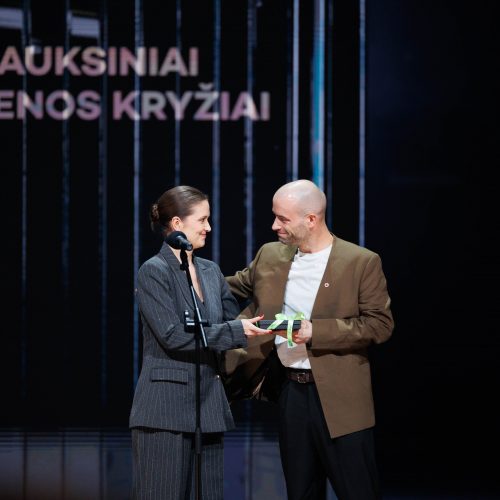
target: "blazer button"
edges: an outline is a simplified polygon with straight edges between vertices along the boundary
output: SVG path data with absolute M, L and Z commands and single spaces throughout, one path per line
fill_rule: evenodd
M 217 379 L 220 379 L 220 375 L 216 374 L 218 375 L 215 375 L 216 380 Z

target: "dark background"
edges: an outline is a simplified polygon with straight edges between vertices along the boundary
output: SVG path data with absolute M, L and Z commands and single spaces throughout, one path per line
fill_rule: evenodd
M 145 77 L 139 83 L 141 89 L 176 90 L 196 89 L 200 81 L 219 81 L 219 88 L 237 93 L 248 88 L 271 91 L 271 121 L 262 122 L 143 121 L 101 119 L 96 121 L 0 120 L 2 143 L 3 284 L 2 397 L 0 424 L 3 428 L 126 427 L 140 356 L 139 334 L 133 294 L 136 266 L 157 251 L 160 243 L 148 229 L 147 208 L 164 191 L 178 182 L 195 185 L 211 195 L 214 230 L 203 255 L 218 260 L 226 275 L 244 267 L 259 245 L 272 239 L 270 203 L 274 190 L 291 179 L 290 94 L 293 1 L 234 2 L 60 1 L 0 2 L 0 6 L 31 11 L 31 23 L 22 30 L 0 29 L 0 44 L 22 46 L 24 36 L 41 45 L 63 45 L 67 31 L 67 9 L 100 20 L 100 40 L 66 38 L 68 45 L 135 46 L 139 33 L 145 46 L 200 46 L 200 78 Z M 386 0 L 366 1 L 366 88 L 365 211 L 359 213 L 360 101 L 359 5 L 345 0 L 325 1 L 325 189 L 330 196 L 331 229 L 341 238 L 359 242 L 359 219 L 365 217 L 365 246 L 381 254 L 397 325 L 392 340 L 372 350 L 379 462 L 385 485 L 423 494 L 427 491 L 498 493 L 496 452 L 499 446 L 498 415 L 493 407 L 498 391 L 498 269 L 496 182 L 499 112 L 498 2 L 494 1 Z M 315 36 L 313 2 L 300 2 L 299 177 L 313 178 L 315 168 L 311 159 L 311 61 Z M 24 77 L 1 75 L 1 89 L 95 89 L 107 96 L 114 89 L 133 90 L 134 77 Z M 257 428 L 274 422 L 274 409 L 248 403 L 234 407 L 238 422 L 249 420 Z
M 498 272 L 496 263 L 499 253 L 495 242 L 498 229 L 497 186 L 494 179 L 495 151 L 499 129 L 498 67 L 499 33 L 493 20 L 499 16 L 497 2 L 437 2 L 368 2 L 368 50 L 367 245 L 381 250 L 394 304 L 396 330 L 390 343 L 373 350 L 379 441 L 385 471 L 394 479 L 439 485 L 453 483 L 456 492 L 498 488 L 496 461 L 488 458 L 498 444 L 498 418 L 492 406 L 498 387 Z

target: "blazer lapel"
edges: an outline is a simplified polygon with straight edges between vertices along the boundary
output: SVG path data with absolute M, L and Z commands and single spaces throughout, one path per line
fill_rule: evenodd
M 200 287 L 202 291 L 203 299 L 203 303 L 200 299 L 198 303 L 201 315 L 206 319 L 209 319 L 207 313 L 212 310 L 212 299 L 216 297 L 220 297 L 220 295 L 213 292 L 211 285 L 213 281 L 213 277 L 209 276 L 207 280 L 207 274 L 210 274 L 210 269 L 205 266 L 196 256 L 193 256 L 193 262 L 196 268 L 198 280 Z
M 181 264 L 175 255 L 167 244 L 163 243 L 159 253 L 166 262 L 172 272 L 172 274 L 177 284 L 188 304 L 192 307 L 192 300 L 188 285 L 185 271 L 180 268 Z
M 324 274 L 321 280 L 311 314 L 311 320 L 318 316 L 320 311 L 324 308 L 325 304 L 331 303 L 332 286 L 334 286 L 336 281 L 335 270 L 336 270 L 335 261 L 336 255 L 335 250 L 337 239 L 333 234 L 332 248 L 327 263 Z

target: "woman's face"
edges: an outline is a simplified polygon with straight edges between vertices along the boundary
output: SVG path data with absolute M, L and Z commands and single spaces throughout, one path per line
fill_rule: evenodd
M 193 206 L 192 214 L 181 219 L 177 218 L 173 222 L 174 229 L 185 233 L 187 238 L 191 243 L 194 249 L 204 247 L 207 234 L 211 231 L 211 228 L 208 219 L 210 215 L 210 209 L 208 201 L 205 200 Z

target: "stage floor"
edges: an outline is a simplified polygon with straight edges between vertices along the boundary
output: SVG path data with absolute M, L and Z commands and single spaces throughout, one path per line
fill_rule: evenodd
M 128 429 L 66 429 L 50 432 L 30 431 L 18 429 L 2 429 L 0 433 L 0 500 L 87 500 L 108 499 L 125 500 L 130 498 L 131 484 L 131 441 Z M 271 500 L 286 499 L 285 487 L 281 469 L 276 435 L 243 428 L 225 434 L 225 498 L 229 500 Z M 499 497 L 481 495 L 468 492 L 454 492 L 422 490 L 417 485 L 386 488 L 385 500 L 449 499 L 491 499 Z M 336 500 L 335 494 L 329 488 L 326 500 Z

